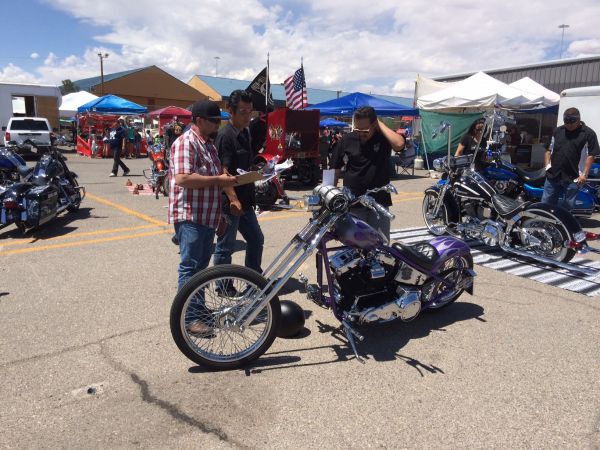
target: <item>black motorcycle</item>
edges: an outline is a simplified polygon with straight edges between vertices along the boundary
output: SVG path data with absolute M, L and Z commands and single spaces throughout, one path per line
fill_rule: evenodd
M 70 212 L 77 211 L 85 194 L 85 188 L 77 183 L 77 175 L 69 170 L 64 157 L 60 151 L 53 146 L 48 151 L 42 155 L 25 182 L 18 182 L 7 186 L 5 191 L 0 194 L 0 228 L 13 223 L 23 232 L 36 228 L 50 221 L 59 214 L 66 210 Z M 36 141 L 25 141 L 29 145 L 37 149 Z
M 436 159 L 433 164 L 435 170 L 442 173 L 440 181 L 435 185 L 426 189 L 422 207 L 424 221 L 430 232 L 435 235 L 441 235 L 447 233 L 467 239 L 478 239 L 488 246 L 499 247 L 505 252 L 533 259 L 542 263 L 588 274 L 596 274 L 597 270 L 591 270 L 568 263 L 576 253 L 598 252 L 587 245 L 587 235 L 572 214 L 563 208 L 539 202 L 533 202 L 514 199 L 498 193 L 475 168 L 478 152 L 474 155 L 466 155 L 455 157 L 450 154 L 450 132 L 448 132 L 448 156 Z M 451 128 L 448 123 L 442 122 L 439 128 L 433 131 L 434 136 Z

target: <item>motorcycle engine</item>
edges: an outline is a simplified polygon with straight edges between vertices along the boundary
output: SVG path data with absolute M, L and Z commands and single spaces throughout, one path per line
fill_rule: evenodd
M 490 182 L 490 183 L 498 193 L 512 197 L 517 196 L 518 192 L 519 183 L 514 180 L 498 180 Z
M 399 318 L 403 320 L 410 320 L 417 316 L 421 308 L 420 291 L 410 284 L 421 284 L 426 277 L 421 274 L 415 274 L 411 268 L 397 261 L 390 255 L 380 252 L 372 252 L 366 255 L 354 249 L 347 249 L 336 253 L 328 259 L 334 278 L 334 283 L 340 295 L 338 303 L 343 310 L 356 315 L 361 323 L 384 322 Z

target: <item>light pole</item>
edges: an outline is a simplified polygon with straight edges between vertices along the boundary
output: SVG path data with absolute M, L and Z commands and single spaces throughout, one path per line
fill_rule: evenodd
M 563 49 L 563 45 L 565 30 L 565 28 L 569 28 L 569 25 L 565 24 L 562 24 L 557 27 L 561 29 L 562 29 L 561 41 L 560 50 L 560 58 L 558 59 L 562 59 Z
M 103 65 L 103 59 L 108 58 L 109 54 L 107 53 L 101 54 L 103 53 L 99 53 L 97 54 L 100 59 L 101 79 L 101 96 L 105 95 L 104 94 L 104 84 Z
M 220 59 L 219 55 L 214 57 L 215 61 L 215 77 L 219 76 L 218 75 L 218 62 Z

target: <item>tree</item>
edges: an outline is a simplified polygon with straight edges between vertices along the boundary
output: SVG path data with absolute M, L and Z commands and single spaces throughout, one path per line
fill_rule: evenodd
M 65 79 L 67 80 L 62 80 L 62 85 L 60 88 L 61 94 L 64 95 L 75 92 L 78 92 L 80 89 L 69 79 Z

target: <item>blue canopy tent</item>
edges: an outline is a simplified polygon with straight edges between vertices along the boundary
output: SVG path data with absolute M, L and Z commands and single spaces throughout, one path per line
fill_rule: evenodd
M 320 128 L 330 127 L 334 128 L 338 128 L 349 127 L 350 125 L 348 123 L 329 118 L 322 120 L 319 123 Z
M 418 110 L 362 93 L 356 92 L 339 98 L 310 106 L 304 109 L 309 110 L 319 110 L 322 116 L 352 116 L 355 110 L 361 107 L 368 106 L 373 107 L 378 115 L 387 116 L 418 116 Z
M 148 112 L 147 108 L 130 101 L 114 95 L 109 94 L 93 100 L 79 107 L 78 108 L 78 113 L 84 113 L 86 112 L 91 113 L 120 114 L 127 115 L 144 114 Z

